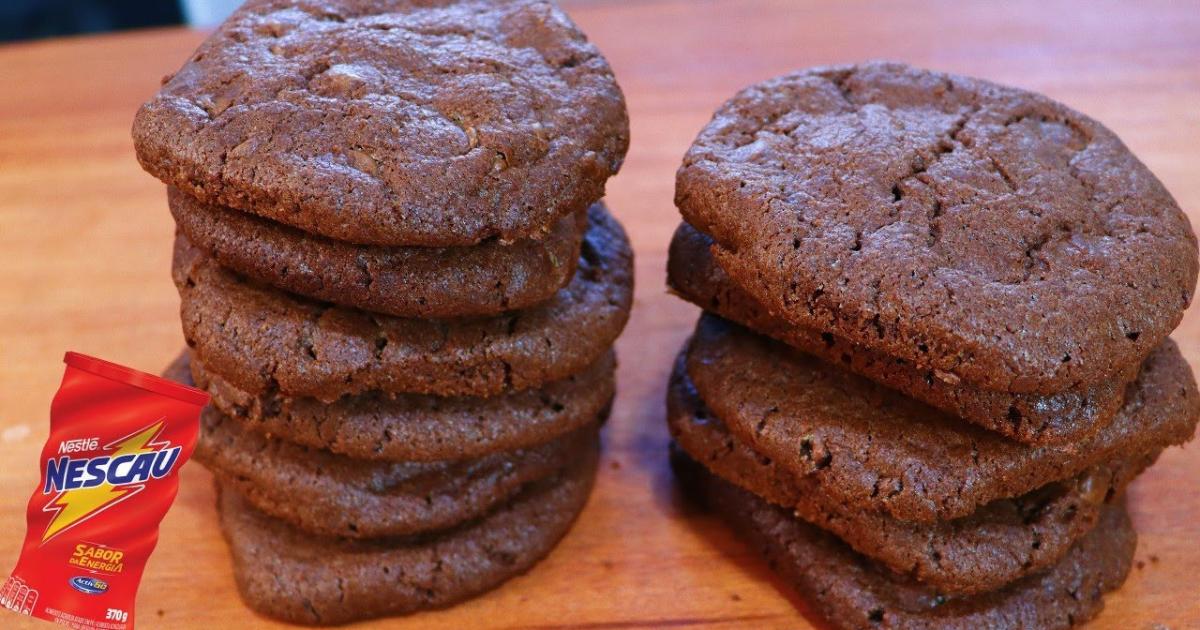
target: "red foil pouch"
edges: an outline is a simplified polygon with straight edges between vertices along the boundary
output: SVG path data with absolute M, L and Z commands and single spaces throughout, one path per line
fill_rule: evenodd
M 210 397 L 205 392 L 155 376 L 69 351 L 64 358 L 67 367 L 59 389 L 51 404 L 50 434 L 40 457 L 41 483 L 34 491 L 27 508 L 27 531 L 22 551 L 12 575 L 0 588 L 0 606 L 24 614 L 80 629 L 124 630 L 133 628 L 135 596 L 146 561 L 157 543 L 159 525 L 178 492 L 178 471 L 192 453 L 199 432 L 199 413 Z

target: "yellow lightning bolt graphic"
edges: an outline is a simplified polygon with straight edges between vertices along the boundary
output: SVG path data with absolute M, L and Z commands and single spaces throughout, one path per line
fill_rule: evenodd
M 144 485 L 124 486 L 118 487 L 105 483 L 94 487 L 64 491 L 44 507 L 43 511 L 57 511 L 43 535 L 43 543 L 65 530 L 143 489 Z M 112 459 L 124 455 L 146 453 L 156 450 L 146 447 L 162 429 L 164 423 L 160 421 L 127 437 L 115 445 L 115 450 L 111 455 Z M 113 448 L 112 444 L 105 448 Z

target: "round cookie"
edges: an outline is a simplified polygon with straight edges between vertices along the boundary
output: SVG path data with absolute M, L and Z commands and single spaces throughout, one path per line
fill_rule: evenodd
M 446 396 L 490 396 L 537 387 L 580 372 L 607 353 L 627 321 L 632 301 L 632 253 L 623 229 L 605 210 L 593 206 L 574 279 L 550 300 L 529 309 L 490 318 L 442 320 L 403 319 L 315 302 L 244 280 L 215 263 L 178 234 L 172 272 L 181 297 L 181 317 L 185 338 L 208 371 L 219 374 L 241 389 L 254 395 L 276 390 L 288 396 L 310 396 L 329 403 L 342 396 L 376 390 L 391 393 L 416 393 Z
M 362 538 L 392 537 L 446 529 L 478 517 L 513 498 L 528 484 L 553 476 L 597 446 L 597 424 L 593 424 L 536 447 L 487 455 L 476 459 L 435 462 L 383 462 L 352 459 L 317 449 L 311 449 L 249 431 L 208 405 L 201 416 L 201 433 L 194 458 L 211 470 L 223 486 L 234 490 L 255 509 L 316 535 Z
M 611 351 L 583 372 L 534 390 L 527 390 L 489 399 L 405 395 L 389 396 L 373 393 L 343 398 L 328 404 L 309 398 L 292 398 L 273 393 L 255 396 L 239 390 L 220 377 L 209 373 L 185 351 L 164 373 L 168 378 L 190 384 L 194 383 L 210 392 L 212 406 L 248 429 L 305 446 L 363 460 L 425 462 L 484 457 L 488 454 L 533 447 L 607 417 L 615 391 L 615 359 Z
M 832 333 L 793 325 L 772 315 L 763 305 L 736 285 L 712 258 L 712 239 L 683 222 L 671 240 L 667 282 L 677 294 L 706 310 L 901 392 L 948 413 L 1021 442 L 1034 445 L 1065 444 L 1088 437 L 1108 423 L 1121 406 L 1127 384 L 1135 378 L 1140 365 L 1135 364 L 1113 378 L 1051 394 L 1021 394 L 982 389 L 965 382 L 941 379 L 936 371 L 916 369 L 910 362 L 862 347 Z
M 877 511 L 852 509 L 826 495 L 813 477 L 795 477 L 791 472 L 755 452 L 727 430 L 723 423 L 706 409 L 688 378 L 682 354 L 672 375 L 668 393 L 668 422 L 676 446 L 671 457 L 688 459 L 693 467 L 702 464 L 709 472 L 776 505 L 791 509 L 795 516 L 832 533 L 859 553 L 900 575 L 908 576 L 946 595 L 976 594 L 995 590 L 1022 577 L 1043 571 L 1062 559 L 1075 542 L 1094 528 L 1106 503 L 1121 495 L 1127 484 L 1158 458 L 1160 448 L 1125 461 L 1102 462 L 1074 478 L 1053 482 L 1017 498 L 995 500 L 966 517 L 931 523 L 911 523 L 895 519 Z
M 169 206 L 178 228 L 190 242 L 225 267 L 259 281 L 315 299 L 403 317 L 434 318 L 484 316 L 530 307 L 550 298 L 573 278 L 587 221 L 585 211 L 561 218 L 541 240 L 523 239 L 507 245 L 493 239 L 472 247 L 433 248 L 362 246 L 320 237 L 247 213 L 202 202 L 170 186 L 168 193 Z
M 221 527 L 230 547 L 239 592 L 250 607 L 261 613 L 293 623 L 329 625 L 444 606 L 478 595 L 529 569 L 556 546 L 585 504 L 593 484 L 598 454 L 594 449 L 575 461 L 559 478 L 536 483 L 511 502 L 476 521 L 437 535 L 410 538 L 356 541 L 312 536 L 253 510 L 234 492 L 225 488 L 219 495 Z
M 677 175 L 676 202 L 686 221 L 715 239 L 714 257 L 735 283 L 788 323 L 834 334 L 957 382 L 999 391 L 1048 394 L 1108 379 L 1146 358 L 1178 323 L 1193 294 L 1197 273 L 1196 241 L 1187 219 L 1165 188 L 1114 134 L 1095 121 L 1045 97 L 987 82 L 885 62 L 795 72 L 745 89 L 721 107 L 690 148 Z
M 1046 572 L 1024 578 L 994 592 L 952 599 L 918 582 L 892 574 L 862 558 L 835 537 L 702 470 L 685 471 L 688 488 L 708 504 L 800 594 L 834 627 L 855 630 L 864 628 L 973 630 L 979 628 L 1029 628 L 1064 630 L 1093 617 L 1103 609 L 1103 594 L 1121 586 L 1131 568 L 1138 538 L 1123 505 L 1105 506 L 1097 526 Z
M 1031 447 L 965 423 L 896 392 L 706 313 L 701 317 L 687 352 L 687 372 L 703 402 L 732 434 L 761 456 L 770 459 L 797 479 L 816 484 L 822 494 L 847 508 L 883 512 L 899 520 L 926 523 L 965 517 L 994 500 L 1020 496 L 1052 482 L 1070 478 L 1099 463 L 1136 457 L 1191 439 L 1200 415 L 1200 398 L 1190 368 L 1173 342 L 1167 340 L 1149 357 L 1137 379 L 1127 389 L 1124 405 L 1111 422 L 1091 437 L 1068 445 Z
M 495 236 L 507 241 L 539 237 L 561 219 L 580 211 L 603 196 L 605 181 L 619 169 L 630 139 L 624 98 L 605 59 L 555 4 L 546 0 L 406 2 L 339 0 L 297 5 L 271 0 L 250 0 L 225 21 L 137 113 L 132 132 L 139 162 L 149 173 L 201 200 L 247 211 L 335 239 L 376 245 L 469 246 Z

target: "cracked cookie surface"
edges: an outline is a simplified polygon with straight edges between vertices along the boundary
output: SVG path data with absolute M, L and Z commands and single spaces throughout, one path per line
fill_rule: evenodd
M 222 268 L 178 234 L 172 272 L 181 297 L 181 317 L 186 341 L 208 371 L 218 374 L 243 391 L 255 395 L 276 391 L 287 396 L 303 396 L 331 402 L 341 397 L 371 391 L 485 397 L 542 386 L 583 371 L 607 353 L 627 321 L 632 301 L 632 253 L 622 227 L 598 205 L 589 210 L 589 223 L 574 278 L 550 300 L 529 309 L 487 318 L 436 320 L 398 318 L 320 303 L 247 281 Z
M 330 625 L 445 606 L 485 592 L 527 570 L 548 553 L 566 533 L 585 504 L 594 481 L 598 452 L 594 449 L 579 457 L 558 477 L 533 484 L 511 502 L 474 521 L 440 532 L 416 537 L 361 540 L 311 536 L 255 510 L 231 489 L 222 488 L 218 500 L 221 526 L 233 558 L 235 579 L 243 599 L 257 612 L 295 623 Z
M 495 236 L 507 241 L 539 237 L 562 218 L 580 211 L 603 196 L 605 181 L 619 169 L 629 143 L 625 101 L 605 59 L 554 3 L 541 0 L 398 2 L 379 0 L 251 0 L 234 13 L 136 114 L 132 131 L 139 161 L 149 173 L 199 199 L 252 212 L 318 234 L 355 243 L 387 245 L 467 246 Z
M 168 189 L 169 205 L 179 230 L 195 245 L 225 267 L 281 289 L 316 299 L 396 316 L 426 318 L 485 316 L 529 307 L 550 298 L 573 277 L 587 220 L 586 211 L 561 218 L 541 240 L 523 239 L 507 245 L 493 239 L 475 246 L 439 248 L 363 246 L 325 238 L 230 208 L 206 204 L 172 187 Z
M 237 491 L 253 508 L 316 535 L 367 538 L 408 535 L 449 528 L 483 515 L 517 495 L 527 485 L 556 475 L 588 450 L 595 450 L 598 436 L 596 423 L 535 447 L 486 455 L 480 458 L 435 462 L 399 462 L 356 460 L 250 431 L 209 406 L 202 412 L 200 437 L 195 456 L 223 486 Z
M 1114 134 L 1095 121 L 1043 96 L 978 80 L 885 62 L 795 72 L 745 89 L 721 107 L 690 148 L 677 175 L 676 202 L 686 221 L 716 239 L 715 258 L 732 279 L 778 316 L 795 325 L 831 331 L 855 343 L 987 390 L 1048 394 L 1110 378 L 1149 355 L 1179 321 L 1192 296 L 1197 274 L 1196 240 L 1186 218 L 1165 188 Z
M 687 372 L 705 405 L 746 445 L 849 509 L 875 510 L 900 520 L 925 523 L 964 517 L 995 500 L 1022 495 L 1054 481 L 1070 478 L 1101 462 L 1134 457 L 1191 439 L 1200 415 L 1200 398 L 1190 368 L 1173 342 L 1167 340 L 1146 360 L 1137 379 L 1128 386 L 1124 405 L 1109 424 L 1088 439 L 1066 445 L 1031 447 L 963 422 L 898 393 L 712 315 L 702 315 L 687 352 Z
M 915 523 L 898 520 L 876 510 L 851 509 L 823 492 L 819 480 L 813 476 L 798 477 L 768 457 L 757 454 L 735 436 L 704 405 L 687 376 L 682 354 L 673 373 L 668 394 L 668 423 L 677 448 L 671 453 L 675 466 L 702 465 L 710 472 L 776 505 L 791 509 L 795 516 L 832 533 L 857 551 L 900 575 L 909 576 L 945 595 L 970 595 L 995 590 L 1022 577 L 1043 571 L 1061 559 L 1075 542 L 1094 528 L 1104 506 L 1120 497 L 1127 484 L 1157 458 L 1160 448 L 1121 461 L 1103 462 L 1070 479 L 1056 481 L 1021 496 L 992 501 L 966 517 L 929 523 Z
M 249 430 L 282 438 L 300 445 L 362 460 L 434 462 L 444 460 L 481 457 L 494 453 L 532 447 L 578 429 L 600 417 L 606 417 L 615 392 L 615 357 L 611 351 L 584 371 L 542 387 L 490 398 L 448 397 L 409 394 L 387 395 L 376 392 L 342 398 L 328 404 L 309 398 L 288 397 L 275 392 L 253 395 L 242 391 L 218 375 L 210 373 L 186 351 L 163 374 L 183 383 L 194 383 L 211 394 L 211 405 Z
M 1138 539 L 1123 504 L 1103 507 L 1097 526 L 1045 572 L 1021 579 L 995 591 L 964 597 L 947 597 L 917 582 L 893 575 L 854 552 L 834 536 L 790 515 L 785 511 L 696 467 L 680 475 L 685 487 L 729 524 L 736 534 L 757 552 L 835 627 L 850 629 L 882 628 L 895 630 L 914 629 L 1039 628 L 1049 630 L 1064 630 L 1092 618 L 1103 609 L 1103 594 L 1120 586 L 1130 571 Z
M 961 381 L 946 381 L 934 370 L 918 370 L 911 362 L 863 347 L 830 332 L 794 325 L 770 314 L 769 310 L 730 279 L 711 254 L 712 239 L 684 222 L 677 230 L 671 242 L 668 266 L 668 284 L 677 294 L 706 310 L 901 392 L 955 416 L 1024 443 L 1037 445 L 1064 444 L 1089 437 L 1109 422 L 1121 406 L 1127 384 L 1136 377 L 1139 365 L 1133 365 L 1122 373 L 1094 384 L 1065 390 L 1052 394 L 1021 394 L 982 389 Z

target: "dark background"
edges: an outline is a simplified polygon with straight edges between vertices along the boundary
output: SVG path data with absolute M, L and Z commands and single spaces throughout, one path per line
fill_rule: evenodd
M 179 0 L 0 0 L 0 41 L 10 41 L 146 27 L 184 23 L 185 13 Z

